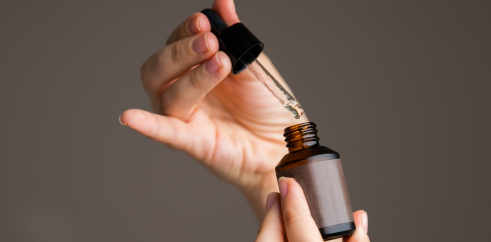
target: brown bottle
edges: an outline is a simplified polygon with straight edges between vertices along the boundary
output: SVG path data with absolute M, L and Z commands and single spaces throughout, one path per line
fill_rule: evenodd
M 324 240 L 329 240 L 345 236 L 352 235 L 356 228 L 354 222 L 350 201 L 339 154 L 335 151 L 323 146 L 319 146 L 319 139 L 317 136 L 316 124 L 312 122 L 307 122 L 287 127 L 284 132 L 284 135 L 289 151 L 283 158 L 275 168 L 278 180 L 281 176 L 294 178 L 299 183 L 303 190 L 307 200 L 310 210 L 312 216 L 317 225 Z

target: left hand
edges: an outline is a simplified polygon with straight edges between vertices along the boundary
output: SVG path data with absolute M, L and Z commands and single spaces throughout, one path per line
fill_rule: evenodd
M 219 51 L 219 42 L 212 32 L 208 18 L 203 13 L 195 13 L 178 26 L 168 39 L 168 44 L 151 56 L 142 66 L 142 80 L 156 113 L 133 109 L 125 111 L 120 118 L 120 122 L 150 138 L 186 153 L 193 157 L 217 176 L 228 182 L 237 186 L 245 195 L 260 220 L 264 213 L 264 202 L 268 193 L 277 190 L 275 166 L 287 152 L 283 135 L 284 128 L 296 124 L 308 121 L 305 115 L 299 120 L 295 119 L 261 83 L 248 70 L 234 76 L 230 73 L 231 61 L 225 53 Z M 232 0 L 215 0 L 213 8 L 229 26 L 240 22 Z M 264 53 L 257 58 L 288 90 L 287 85 Z
M 266 213 L 257 237 L 256 242 L 317 242 L 324 242 L 312 217 L 302 189 L 298 183 L 292 178 L 280 178 L 279 182 L 280 194 L 273 192 L 268 195 L 266 205 Z M 368 220 L 366 211 L 359 210 L 353 214 L 356 226 L 356 230 L 353 235 L 342 239 L 343 242 L 370 242 L 366 231 L 368 230 Z

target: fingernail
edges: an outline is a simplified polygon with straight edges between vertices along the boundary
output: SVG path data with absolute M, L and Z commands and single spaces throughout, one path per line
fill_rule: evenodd
M 206 32 L 204 35 L 199 36 L 193 41 L 192 48 L 196 53 L 203 53 L 209 50 L 207 34 Z
M 128 125 L 124 123 L 123 123 L 121 119 L 121 114 L 119 117 L 119 121 L 121 125 L 126 126 Z
M 222 66 L 218 58 L 218 53 L 217 53 L 206 63 L 205 68 L 205 70 L 210 74 L 217 72 Z
M 367 213 L 365 213 L 362 215 L 362 219 L 364 227 L 366 234 L 368 231 L 368 218 Z
M 271 193 L 269 193 L 267 197 L 266 206 L 266 210 L 265 210 L 266 212 L 271 208 L 274 203 L 276 198 L 276 194 L 273 192 Z
M 200 15 L 196 16 L 196 17 L 189 21 L 188 26 L 189 31 L 193 34 L 197 34 L 197 33 L 201 32 L 200 21 L 199 22 Z
M 287 196 L 288 192 L 288 185 L 287 178 L 283 177 L 280 177 L 278 181 L 280 193 L 282 199 L 283 199 Z

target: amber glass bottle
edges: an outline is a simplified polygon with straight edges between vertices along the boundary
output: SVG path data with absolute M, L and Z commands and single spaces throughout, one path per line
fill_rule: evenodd
M 352 235 L 356 228 L 354 222 L 348 191 L 344 176 L 339 153 L 328 148 L 319 145 L 319 139 L 317 136 L 316 124 L 312 122 L 307 122 L 287 127 L 284 132 L 284 135 L 289 151 L 283 158 L 276 167 L 276 173 L 278 180 L 281 176 L 294 178 L 299 183 L 303 190 L 309 206 L 311 214 L 317 225 L 324 240 L 329 240 L 345 236 Z

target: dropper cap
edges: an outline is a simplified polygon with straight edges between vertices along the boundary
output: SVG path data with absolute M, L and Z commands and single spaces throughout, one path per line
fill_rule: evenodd
M 216 12 L 211 9 L 205 9 L 200 11 L 207 16 L 211 26 L 211 32 L 216 35 L 219 42 L 219 49 L 228 55 L 232 64 L 232 73 L 237 74 L 246 69 L 248 65 L 252 63 L 259 55 L 262 51 L 264 46 L 262 42 L 253 35 L 241 22 L 228 26 L 220 17 Z

